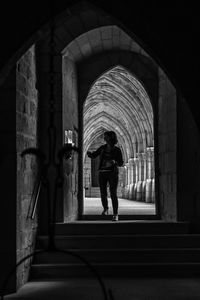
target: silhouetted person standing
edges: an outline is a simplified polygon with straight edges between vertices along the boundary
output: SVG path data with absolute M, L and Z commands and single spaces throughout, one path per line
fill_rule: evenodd
M 102 215 L 108 214 L 108 209 L 107 188 L 107 183 L 109 183 L 110 193 L 112 203 L 113 211 L 113 216 L 112 220 L 117 222 L 118 218 L 118 199 L 117 195 L 118 177 L 118 166 L 123 166 L 123 161 L 122 154 L 120 148 L 116 146 L 117 142 L 117 137 L 114 131 L 106 131 L 104 134 L 104 139 L 106 143 L 98 148 L 96 151 L 92 152 L 88 151 L 87 154 L 90 158 L 95 158 L 100 155 L 99 169 L 98 167 L 99 173 L 99 184 L 100 188 L 101 198 L 103 209 Z

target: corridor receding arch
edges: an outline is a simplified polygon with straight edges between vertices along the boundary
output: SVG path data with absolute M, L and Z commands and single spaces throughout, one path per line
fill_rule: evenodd
M 158 89 L 158 67 L 155 62 L 137 43 L 126 31 L 118 26 L 116 22 L 111 17 L 110 22 L 101 23 L 99 27 L 94 28 L 90 27 L 67 44 L 61 51 L 63 58 L 63 70 L 64 74 L 70 74 L 63 82 L 64 91 L 68 85 L 68 91 L 64 92 L 67 98 L 77 99 L 78 103 L 79 117 L 84 115 L 83 107 L 87 107 L 85 100 L 90 93 L 91 99 L 96 98 L 100 99 L 98 106 L 95 102 L 90 102 L 88 112 L 87 128 L 85 132 L 86 140 L 85 144 L 82 129 L 83 121 L 79 122 L 80 129 L 79 133 L 79 146 L 83 155 L 79 161 L 80 173 L 82 169 L 81 166 L 85 158 L 85 150 L 88 145 L 88 137 L 94 142 L 102 136 L 102 128 L 109 130 L 112 129 L 118 133 L 119 139 L 126 165 L 130 169 L 123 172 L 127 175 L 124 176 L 124 196 L 131 199 L 137 195 L 137 199 L 144 198 L 145 192 L 141 193 L 142 178 L 143 174 L 135 169 L 141 170 L 141 161 L 146 159 L 139 154 L 144 152 L 148 149 L 153 149 L 157 142 L 154 138 L 154 129 L 157 134 L 157 113 Z M 113 97 L 116 101 L 112 101 L 113 116 L 110 115 L 106 100 Z M 71 94 L 72 83 L 66 83 L 71 81 L 75 78 L 78 93 Z M 125 100 L 121 108 L 117 100 L 123 93 Z M 79 183 L 79 187 L 83 187 L 84 191 L 85 181 L 83 174 L 78 178 L 84 178 Z M 88 118 L 93 109 L 98 112 L 93 119 Z M 83 212 L 83 197 L 79 192 L 79 201 L 82 202 L 80 211 Z M 90 135 L 90 125 L 95 126 L 97 130 Z M 150 196 L 148 202 L 154 202 L 154 190 Z M 134 163 L 138 166 L 133 170 L 136 174 L 132 175 L 132 166 L 128 166 Z M 151 179 L 155 172 L 151 174 L 144 173 L 152 183 Z M 126 123 L 123 127 L 118 125 L 117 115 L 122 123 Z M 104 92 L 104 101 L 100 104 L 102 97 L 102 83 Z M 133 187 L 133 176 L 139 183 Z M 148 96 L 151 110 L 146 102 L 146 94 Z M 154 166 L 154 152 L 150 159 Z M 135 102 L 130 100 L 133 96 L 139 100 Z M 66 120 L 71 115 L 64 109 L 66 112 Z M 62 48 L 59 40 L 57 46 Z M 73 131 L 74 124 L 70 125 Z M 65 95 L 63 101 L 65 108 Z M 115 91 L 114 95 L 112 92 L 113 88 Z M 134 137 L 131 135 L 134 131 Z M 69 126 L 64 125 L 65 128 Z
M 105 73 L 95 82 L 90 91 L 84 105 L 84 129 L 85 135 L 84 139 L 86 149 L 88 146 L 88 140 L 90 136 L 90 131 L 95 131 L 96 123 L 103 118 L 109 120 L 115 119 L 111 122 L 113 129 L 117 126 L 121 128 L 120 132 L 126 133 L 130 140 L 127 144 L 131 150 L 129 157 L 134 157 L 134 151 L 132 145 L 135 145 L 135 140 L 139 146 L 139 150 L 142 151 L 146 147 L 153 147 L 153 112 L 150 100 L 144 88 L 137 79 L 124 68 L 120 66 L 116 66 L 109 71 Z
M 92 181 L 87 159 L 86 153 L 99 140 L 99 144 L 104 141 L 100 140 L 106 130 L 112 130 L 116 132 L 119 141 L 119 145 L 122 150 L 125 162 L 124 168 L 121 168 L 121 180 L 123 184 L 121 195 L 129 199 L 150 202 L 155 202 L 155 195 L 151 194 L 151 196 L 147 195 L 146 190 L 147 183 L 151 185 L 151 189 L 155 190 L 154 186 L 154 131 L 153 108 L 149 97 L 145 89 L 138 79 L 125 68 L 118 65 L 103 73 L 96 81 L 95 81 L 90 90 L 84 104 L 83 115 L 84 125 L 84 135 L 83 158 L 85 162 L 85 175 L 84 182 L 86 186 L 91 188 Z M 151 160 L 149 164 L 148 148 L 152 150 Z M 133 167 L 133 163 L 135 159 L 135 164 Z

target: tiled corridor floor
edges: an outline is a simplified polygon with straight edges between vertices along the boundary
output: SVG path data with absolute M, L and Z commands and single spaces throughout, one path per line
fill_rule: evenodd
M 107 288 L 112 290 L 113 298 L 107 298 L 107 300 L 200 300 L 200 279 L 196 278 L 188 278 L 190 279 L 182 278 L 173 278 L 131 279 L 122 278 L 124 279 L 108 279 L 104 280 Z M 78 279 L 69 279 L 65 281 L 53 281 L 31 282 L 23 286 L 19 291 L 17 295 L 13 294 L 5 297 L 6 300 L 10 299 L 23 300 L 66 300 L 66 299 L 73 300 L 104 300 L 105 298 L 98 282 L 92 279 Z
M 147 203 L 135 201 L 119 198 L 119 215 L 154 215 L 155 213 L 155 204 L 151 203 Z M 101 200 L 100 198 L 85 198 L 84 203 L 84 214 L 91 215 L 100 215 L 102 211 Z M 111 215 L 112 213 L 112 207 L 111 200 L 112 199 L 108 198 L 108 202 L 110 210 L 109 211 Z

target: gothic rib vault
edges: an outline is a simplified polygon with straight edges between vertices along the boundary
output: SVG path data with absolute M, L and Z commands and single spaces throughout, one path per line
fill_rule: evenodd
M 147 147 L 153 147 L 153 112 L 150 100 L 143 86 L 131 73 L 121 66 L 116 66 L 101 76 L 92 86 L 85 103 L 84 108 L 84 154 L 91 144 L 106 130 L 114 130 L 117 134 L 119 140 L 119 144 L 122 148 L 122 149 L 126 163 L 131 158 L 135 157 L 136 153 L 145 151 Z
M 116 131 L 121 145 L 125 160 L 127 163 L 129 158 L 134 157 L 137 152 L 143 152 L 148 147 L 153 147 L 153 112 L 150 99 L 143 86 L 136 77 L 123 67 L 118 64 L 115 67 L 106 72 L 96 80 L 90 90 L 84 106 L 84 156 L 90 144 L 106 129 L 111 128 Z M 149 57 L 147 53 L 123 30 L 116 25 L 107 25 L 98 27 L 81 34 L 73 40 L 62 50 L 62 54 L 77 63 L 88 57 L 93 56 L 105 50 L 105 58 L 109 59 L 108 51 L 116 49 L 131 51 Z
M 152 106 L 148 95 L 143 86 L 136 78 L 136 77 L 123 67 L 119 65 L 106 72 L 98 78 L 91 88 L 84 105 L 84 162 L 85 160 L 87 151 L 103 134 L 107 130 L 112 130 L 117 133 L 119 145 L 122 150 L 125 163 L 124 169 L 121 173 L 122 175 L 120 180 L 123 187 L 120 194 L 125 198 L 149 202 L 155 201 L 152 191 L 154 188 L 154 184 L 152 180 L 154 177 L 152 154 L 152 150 L 154 145 L 153 114 Z M 148 152 L 151 148 L 151 153 Z
M 102 27 L 102 23 L 99 27 L 92 28 L 79 35 L 68 43 L 61 51 L 64 59 L 66 58 L 71 61 L 76 65 L 76 71 L 80 72 L 84 60 L 88 61 L 91 70 L 93 74 L 93 81 L 87 67 L 79 75 L 79 80 L 83 79 L 82 86 L 79 91 L 79 96 L 83 104 L 83 161 L 85 161 L 87 151 L 102 135 L 105 130 L 112 130 L 116 132 L 123 155 L 125 164 L 121 174 L 123 173 L 124 198 L 134 199 L 146 201 L 149 196 L 144 196 L 146 192 L 146 183 L 150 184 L 152 191 L 154 175 L 154 126 L 153 99 L 149 100 L 152 95 L 149 93 L 151 89 L 148 82 L 149 66 L 147 62 L 154 62 L 145 51 L 134 40 L 132 36 L 116 25 L 110 24 Z M 124 52 L 137 54 L 134 58 L 130 60 L 131 66 L 129 71 L 129 64 L 120 63 L 119 53 Z M 100 71 L 102 65 L 98 65 L 96 71 L 93 58 L 98 60 L 98 55 L 104 54 L 104 70 Z M 153 202 L 154 195 L 150 195 L 148 202 Z M 111 56 L 111 51 L 118 51 L 116 56 Z M 115 63 L 113 63 L 113 58 L 117 58 Z M 136 74 L 134 74 L 134 69 L 136 69 Z M 140 60 L 143 56 L 144 61 Z M 150 79 L 151 85 L 154 84 Z M 90 85 L 87 85 L 90 80 Z M 138 74 L 138 67 L 140 70 Z

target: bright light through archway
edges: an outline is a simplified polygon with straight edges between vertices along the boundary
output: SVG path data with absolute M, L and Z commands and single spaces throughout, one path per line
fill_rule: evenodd
M 91 165 L 86 155 L 87 150 L 93 150 L 103 143 L 102 137 L 105 130 L 111 130 L 115 131 L 118 137 L 119 145 L 124 156 L 125 166 L 120 170 L 119 197 L 130 200 L 146 203 L 155 203 L 154 184 L 154 150 L 153 111 L 150 99 L 145 89 L 135 76 L 122 66 L 118 65 L 100 76 L 91 88 L 84 105 L 84 183 L 86 190 L 86 196 L 93 197 L 92 190 L 94 181 Z M 155 209 L 151 208 L 151 212 L 155 213 Z

